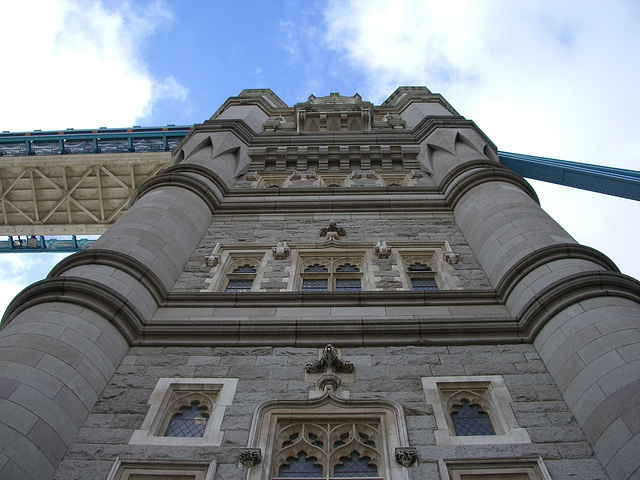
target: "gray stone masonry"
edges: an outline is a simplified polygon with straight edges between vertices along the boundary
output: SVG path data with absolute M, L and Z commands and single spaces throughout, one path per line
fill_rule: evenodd
M 342 359 L 355 364 L 355 382 L 346 384 L 352 399 L 386 399 L 398 402 L 404 410 L 410 445 L 418 450 L 419 464 L 408 469 L 410 480 L 439 479 L 437 460 L 444 458 L 513 458 L 541 456 L 555 480 L 585 480 L 608 479 L 554 383 L 533 346 L 521 345 L 482 345 L 470 346 L 341 348 Z M 247 445 L 252 418 L 256 407 L 269 400 L 306 399 L 314 385 L 304 382 L 304 364 L 317 358 L 318 348 L 275 347 L 230 348 L 132 347 L 82 426 L 75 441 L 56 473 L 56 480 L 105 479 L 115 458 L 157 460 L 183 459 L 218 460 L 216 479 L 245 480 L 246 470 L 238 467 L 238 453 Z M 502 375 L 513 399 L 512 408 L 520 427 L 526 428 L 532 443 L 502 445 L 492 444 L 472 446 L 439 446 L 435 444 L 434 431 L 436 427 L 432 406 L 427 404 L 420 377 L 451 374 L 470 375 Z M 234 377 L 239 379 L 233 404 L 227 408 L 222 425 L 224 440 L 220 447 L 182 447 L 127 445 L 134 430 L 140 427 L 147 411 L 149 397 L 159 377 Z
M 477 289 L 490 288 L 489 282 L 475 258 L 451 215 L 412 215 L 408 218 L 401 214 L 388 218 L 380 218 L 375 214 L 343 214 L 323 215 L 318 218 L 299 218 L 305 215 L 292 215 L 285 218 L 281 215 L 244 216 L 240 215 L 214 217 L 213 221 L 174 286 L 174 291 L 199 291 L 207 286 L 204 280 L 211 276 L 211 268 L 205 265 L 205 258 L 209 256 L 217 243 L 245 243 L 249 249 L 252 243 L 261 242 L 272 243 L 274 247 L 280 240 L 306 242 L 320 241 L 318 231 L 327 225 L 329 219 L 334 219 L 348 232 L 344 241 L 369 242 L 372 248 L 377 240 L 386 240 L 392 247 L 394 241 L 444 242 L 448 241 L 454 251 L 461 254 L 459 262 L 453 265 L 453 274 L 460 280 L 459 286 L 465 289 Z M 381 282 L 375 286 L 393 290 L 401 286 L 397 280 L 397 272 L 391 270 L 392 259 L 377 259 L 373 260 L 380 270 Z M 281 280 L 284 276 L 282 266 L 290 265 L 291 260 L 274 261 L 272 273 L 262 283 L 263 288 L 276 291 L 283 287 Z

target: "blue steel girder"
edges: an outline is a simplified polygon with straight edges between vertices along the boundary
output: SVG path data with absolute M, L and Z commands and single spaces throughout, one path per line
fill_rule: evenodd
M 528 178 L 599 193 L 640 201 L 640 172 L 632 170 L 573 162 L 555 159 L 499 151 L 498 155 L 501 163 L 522 176 Z
M 38 253 L 75 252 L 85 250 L 95 242 L 96 238 L 78 238 L 74 235 L 61 238 L 56 238 L 52 236 L 29 235 L 27 236 L 11 236 L 0 239 L 0 253 Z

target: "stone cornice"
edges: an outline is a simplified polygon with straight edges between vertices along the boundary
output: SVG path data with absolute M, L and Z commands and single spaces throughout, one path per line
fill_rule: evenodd
M 69 277 L 56 277 L 43 280 L 29 286 L 16 296 L 7 309 L 2 319 L 2 328 L 6 327 L 17 315 L 31 307 L 42 303 L 62 302 L 82 306 L 97 313 L 115 326 L 122 334 L 129 344 L 134 344 L 141 336 L 144 326 L 141 321 L 143 317 L 134 305 L 130 303 L 126 297 L 96 281 L 85 278 Z
M 509 271 L 501 278 L 496 290 L 499 298 L 506 300 L 521 279 L 537 268 L 554 261 L 566 259 L 582 259 L 594 263 L 611 272 L 619 273 L 617 266 L 605 255 L 599 251 L 587 246 L 566 243 L 564 244 L 556 244 L 543 247 L 527 255 L 509 269 Z
M 212 214 L 216 211 L 220 204 L 220 200 L 213 189 L 204 181 L 198 178 L 197 175 L 203 177 L 217 187 L 223 195 L 228 189 L 224 183 L 215 172 L 203 166 L 191 164 L 181 164 L 168 168 L 162 173 L 145 181 L 136 191 L 131 198 L 131 206 L 141 197 L 150 191 L 157 188 L 166 186 L 183 188 L 192 192 L 199 196 L 208 206 Z
M 537 195 L 529 183 L 524 180 L 521 176 L 513 172 L 503 165 L 487 160 L 476 160 L 463 163 L 449 172 L 442 181 L 440 187 L 445 194 L 449 205 L 454 208 L 463 195 L 475 187 L 484 183 L 494 181 L 500 181 L 512 184 L 520 188 L 537 203 L 540 204 Z
M 59 277 L 64 273 L 76 267 L 87 265 L 103 265 L 113 267 L 124 272 L 139 281 L 154 299 L 159 306 L 167 297 L 168 293 L 161 281 L 148 267 L 138 260 L 130 256 L 116 251 L 97 248 L 93 248 L 88 250 L 80 252 L 65 258 L 56 265 L 47 276 L 48 279 Z
M 614 272 L 590 271 L 567 276 L 549 286 L 540 292 L 525 305 L 520 314 L 519 326 L 524 341 L 532 342 L 547 321 L 565 309 L 579 302 L 587 299 L 605 296 L 611 296 L 628 299 L 640 304 L 640 282 L 631 277 Z

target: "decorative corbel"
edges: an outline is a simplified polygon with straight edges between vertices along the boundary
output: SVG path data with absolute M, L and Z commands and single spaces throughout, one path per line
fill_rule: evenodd
M 271 247 L 274 254 L 275 259 L 280 260 L 288 258 L 288 257 L 290 253 L 290 248 L 287 243 L 286 241 L 280 241 L 275 247 Z
M 260 448 L 243 448 L 240 453 L 239 458 L 240 463 L 246 468 L 250 468 L 260 463 L 262 459 L 262 453 Z
M 459 259 L 459 253 L 454 253 L 451 248 L 447 240 L 444 244 L 445 250 L 444 248 L 443 256 L 445 261 L 450 264 L 454 264 L 458 263 Z
M 322 357 L 318 360 L 307 363 L 305 367 L 306 373 L 322 373 L 326 372 L 341 373 L 353 373 L 355 367 L 350 362 L 341 360 L 338 356 L 336 349 L 330 343 L 324 348 Z
M 328 226 L 321 229 L 319 233 L 321 237 L 325 237 L 326 240 L 334 239 L 338 241 L 339 237 L 346 236 L 346 230 L 342 227 L 338 226 L 335 220 L 330 220 Z
M 408 467 L 412 465 L 416 462 L 418 457 L 416 448 L 411 447 L 395 447 L 395 458 L 396 462 L 404 466 L 404 467 Z
M 391 253 L 392 247 L 388 246 L 385 240 L 382 241 L 377 241 L 376 245 L 374 247 L 374 251 L 377 257 L 381 259 L 385 258 L 389 258 L 389 257 Z

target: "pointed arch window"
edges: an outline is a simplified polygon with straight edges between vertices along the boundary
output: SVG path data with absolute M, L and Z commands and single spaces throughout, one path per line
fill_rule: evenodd
M 257 272 L 257 266 L 245 263 L 235 267 L 229 274 L 227 274 L 228 279 L 225 292 L 251 292 Z
M 207 422 L 210 414 L 206 411 L 210 409 L 205 405 L 201 405 L 200 401 L 194 399 L 189 406 L 184 405 L 178 408 L 180 410 L 173 415 L 169 423 L 165 436 L 174 437 L 202 437 L 204 433 Z
M 301 274 L 302 280 L 302 291 L 307 292 L 336 291 L 349 292 L 362 291 L 362 273 L 358 264 L 354 262 L 343 259 L 326 258 L 312 263 L 307 261 Z
M 292 423 L 279 425 L 278 440 L 279 449 L 275 453 L 274 478 L 379 478 L 378 472 L 381 467 L 382 455 L 377 446 L 381 444 L 380 427 L 377 422 L 357 423 L 314 423 Z
M 489 435 L 495 435 L 489 414 L 482 409 L 481 405 L 477 404 L 471 404 L 469 400 L 464 399 L 458 404 L 454 404 L 450 413 L 451 418 L 455 433 L 458 436 Z
M 248 449 L 261 449 L 264 460 L 250 469 L 247 480 L 310 478 L 330 480 L 334 479 L 357 478 L 373 480 L 408 480 L 407 469 L 396 460 L 396 450 L 408 446 L 408 438 L 402 409 L 397 403 L 378 399 L 362 400 L 349 400 L 327 394 L 311 400 L 276 400 L 265 403 L 257 411 L 253 421 L 248 444 Z
M 439 289 L 435 280 L 435 272 L 433 272 L 432 268 L 424 263 L 420 262 L 415 262 L 408 265 L 407 272 L 411 282 L 412 289 L 415 291 L 434 291 Z

